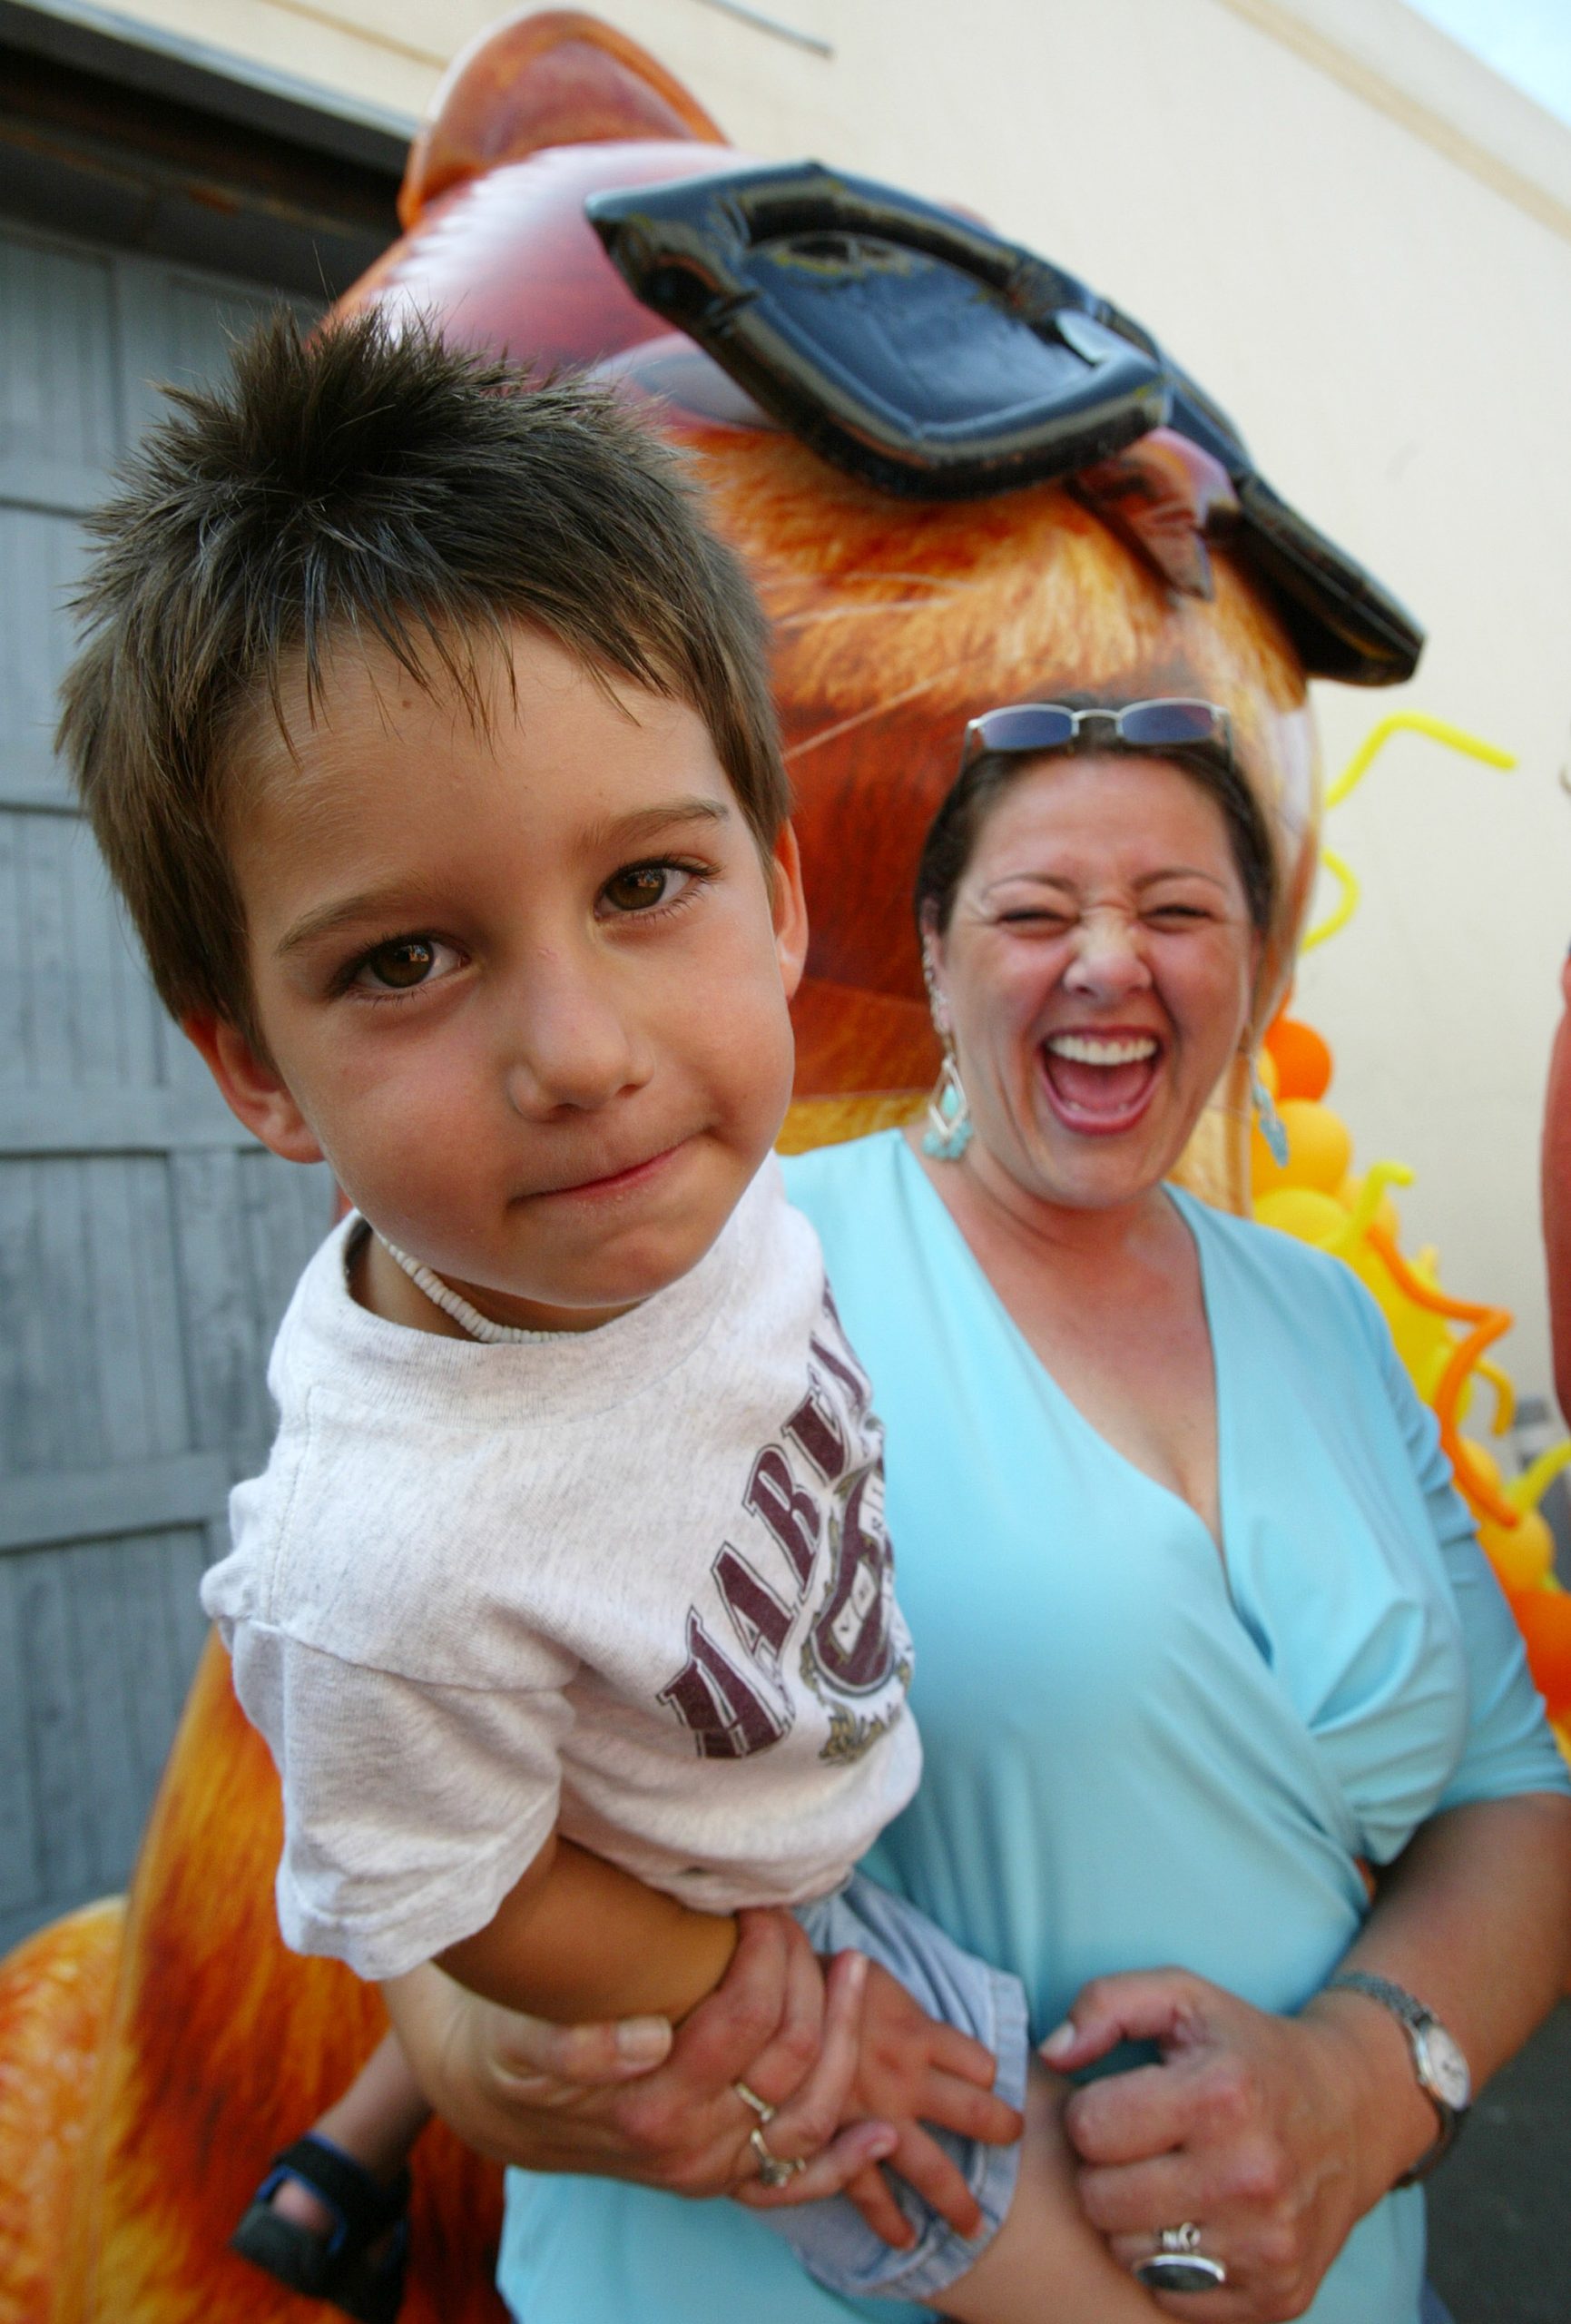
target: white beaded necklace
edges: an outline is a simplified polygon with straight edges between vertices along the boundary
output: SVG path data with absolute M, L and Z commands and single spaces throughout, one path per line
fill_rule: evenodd
M 428 1268 L 391 1244 L 385 1236 L 378 1236 L 388 1254 L 417 1286 L 473 1339 L 487 1344 L 543 1343 L 556 1338 L 559 1334 L 502 1324 L 484 1315 Z

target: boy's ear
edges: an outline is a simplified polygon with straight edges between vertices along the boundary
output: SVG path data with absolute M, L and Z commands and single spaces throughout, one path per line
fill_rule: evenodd
M 794 998 L 803 972 L 809 942 L 809 928 L 799 845 L 792 823 L 789 820 L 782 824 L 772 849 L 772 888 L 771 910 L 777 953 L 787 1000 Z
M 182 1029 L 201 1053 L 227 1104 L 240 1121 L 278 1156 L 307 1165 L 325 1159 L 321 1146 L 274 1067 L 258 1053 L 245 1034 L 232 1023 L 211 1013 L 198 1012 L 182 1019 Z

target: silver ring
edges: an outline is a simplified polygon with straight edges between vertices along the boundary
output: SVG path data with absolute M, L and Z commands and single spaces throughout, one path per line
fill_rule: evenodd
M 765 2188 L 777 2190 L 787 2185 L 807 2167 L 805 2159 L 779 2157 L 772 2153 L 765 2142 L 761 2127 L 755 2126 L 749 2134 L 749 2142 L 759 2161 L 759 2179 Z
M 1194 2293 L 1217 2290 L 1229 2281 L 1225 2264 L 1200 2250 L 1201 2230 L 1191 2221 L 1160 2230 L 1158 2250 L 1134 2265 L 1132 2273 L 1152 2292 Z
M 776 2108 L 760 2096 L 743 2080 L 736 2079 L 731 2085 L 734 2093 L 758 2117 L 761 2124 L 766 2125 L 775 2117 Z

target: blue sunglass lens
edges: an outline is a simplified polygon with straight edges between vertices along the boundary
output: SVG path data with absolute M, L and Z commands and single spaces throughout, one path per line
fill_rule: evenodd
M 1124 712 L 1119 723 L 1121 738 L 1127 746 L 1157 747 L 1225 742 L 1225 732 L 1211 705 L 1196 703 L 1173 701 L 1135 706 Z
M 1021 753 L 1063 748 L 1075 738 L 1075 722 L 1071 713 L 1055 706 L 1026 704 L 991 712 L 977 723 L 977 736 L 980 751 Z

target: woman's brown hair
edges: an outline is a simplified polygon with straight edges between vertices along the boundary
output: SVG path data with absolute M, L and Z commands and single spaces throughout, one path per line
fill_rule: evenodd
M 985 753 L 965 767 L 941 802 L 927 832 L 918 863 L 914 899 L 918 931 L 942 935 L 948 929 L 957 890 L 989 814 L 1014 783 L 1042 759 L 1038 755 Z M 1233 763 L 1208 751 L 1167 748 L 1137 753 L 1166 761 L 1213 799 L 1222 817 L 1253 928 L 1262 938 L 1270 933 L 1277 906 L 1278 881 L 1275 857 L 1262 811 L 1252 790 Z M 1087 692 L 1056 692 L 1053 700 L 1067 709 L 1116 712 L 1129 705 L 1124 701 Z M 1100 747 L 1093 731 L 1078 748 L 1088 753 Z

